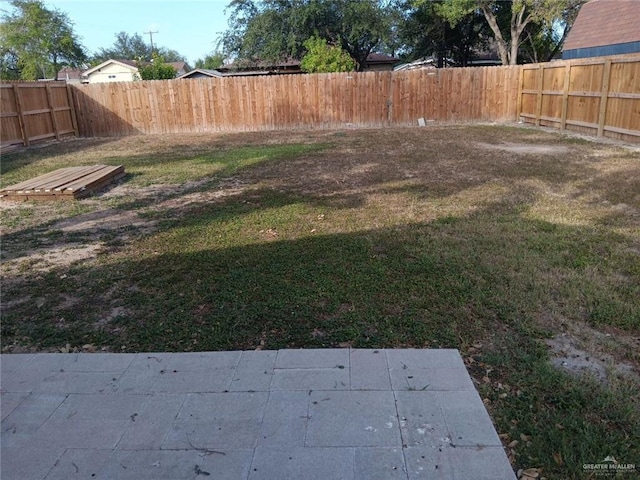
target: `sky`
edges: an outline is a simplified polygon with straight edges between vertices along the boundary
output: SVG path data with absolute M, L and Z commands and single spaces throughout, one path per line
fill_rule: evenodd
M 223 12 L 231 0 L 45 0 L 46 7 L 54 7 L 67 14 L 74 24 L 74 31 L 80 38 L 88 53 L 92 54 L 101 48 L 108 48 L 114 44 L 116 34 L 123 31 L 131 35 L 138 33 L 148 42 L 150 37 L 143 32 L 158 31 L 152 35 L 154 46 L 160 46 L 175 50 L 185 57 L 193 68 L 196 59 L 201 58 L 215 50 L 217 40 L 227 27 L 227 17 Z

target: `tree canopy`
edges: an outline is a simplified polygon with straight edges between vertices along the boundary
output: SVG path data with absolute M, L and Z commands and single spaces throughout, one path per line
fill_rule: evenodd
M 195 63 L 195 68 L 206 69 L 216 69 L 223 65 L 225 56 L 222 52 L 215 51 L 207 55 L 203 58 L 197 59 Z
M 339 46 L 351 56 L 356 63 L 356 68 L 361 69 L 369 53 L 382 46 L 392 37 L 390 9 L 387 3 L 379 0 L 234 0 L 226 7 L 230 11 L 229 28 L 224 34 L 222 40 L 225 51 L 228 55 L 243 59 L 267 61 L 279 61 L 291 58 L 301 59 L 305 52 L 304 42 L 314 36 L 322 39 L 333 45 Z
M 525 30 L 530 24 L 537 23 L 550 26 L 556 21 L 568 21 L 567 10 L 571 11 L 583 4 L 585 0 L 447 0 L 436 4 L 440 14 L 449 21 L 451 25 L 455 25 L 465 16 L 474 11 L 481 11 L 493 33 L 495 41 L 503 65 L 517 65 L 519 50 Z M 420 4 L 431 0 L 418 0 Z M 508 17 L 508 21 L 503 20 Z
M 301 62 L 301 66 L 302 70 L 308 73 L 348 72 L 355 69 L 355 61 L 343 50 L 340 47 L 327 44 L 326 40 L 317 37 L 313 37 L 304 42 L 304 46 L 307 51 Z
M 484 50 L 491 33 L 482 14 L 474 10 L 461 17 L 453 26 L 440 14 L 438 6 L 433 2 L 423 2 L 417 3 L 411 0 L 406 0 L 400 5 L 406 15 L 400 27 L 400 40 L 404 46 L 403 55 L 410 60 L 432 56 L 437 60 L 437 67 L 445 66 L 445 59 L 452 59 L 457 65 L 466 66 L 472 59 L 475 50 Z
M 86 60 L 85 51 L 79 39 L 73 30 L 73 24 L 65 13 L 55 9 L 48 9 L 41 0 L 11 0 L 12 12 L 4 14 L 0 26 L 0 52 L 1 56 L 0 75 L 5 79 L 35 80 L 41 78 L 57 78 L 58 71 L 64 66 L 77 66 Z
M 185 61 L 185 57 L 176 51 L 163 47 L 154 47 L 152 50 L 151 45 L 146 44 L 142 36 L 137 33 L 131 35 L 123 31 L 115 35 L 116 39 L 112 47 L 99 49 L 92 58 L 92 63 L 96 65 L 110 59 L 121 59 L 141 61 L 150 61 L 155 54 L 162 57 L 168 62 L 172 62 Z
M 229 14 L 229 27 L 221 39 L 225 55 L 249 63 L 253 61 L 278 61 L 303 58 L 306 52 L 305 42 L 312 37 L 319 38 L 346 51 L 356 63 L 356 69 L 361 70 L 369 53 L 376 52 L 397 55 L 408 60 L 434 55 L 442 65 L 445 57 L 452 58 L 458 65 L 467 65 L 474 55 L 493 46 L 498 52 L 503 64 L 514 64 L 519 61 L 547 61 L 559 52 L 580 7 L 587 0 L 303 0 L 232 0 L 227 7 Z

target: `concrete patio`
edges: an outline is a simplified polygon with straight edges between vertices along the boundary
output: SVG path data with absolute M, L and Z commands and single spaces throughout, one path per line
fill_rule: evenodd
M 490 419 L 457 350 L 383 350 L 327 349 L 265 351 L 182 353 L 1 355 L 2 423 L 0 476 L 3 480 L 54 479 L 278 479 L 459 479 L 514 480 L 514 475 Z

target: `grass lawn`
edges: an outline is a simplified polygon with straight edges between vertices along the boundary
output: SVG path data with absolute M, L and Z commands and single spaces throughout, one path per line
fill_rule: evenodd
M 515 469 L 541 468 L 541 478 L 588 478 L 581 465 L 600 462 L 610 454 L 623 463 L 640 464 L 640 400 L 637 377 L 640 355 L 640 151 L 531 128 L 484 126 L 452 126 L 427 128 L 131 137 L 120 139 L 78 139 L 2 155 L 2 186 L 69 165 L 124 164 L 128 175 L 116 186 L 90 199 L 60 203 L 2 203 L 2 350 L 8 352 L 40 350 L 173 351 L 331 347 L 384 348 L 459 348 L 495 422 Z M 579 359 L 593 375 L 570 375 L 552 363 L 574 365 Z

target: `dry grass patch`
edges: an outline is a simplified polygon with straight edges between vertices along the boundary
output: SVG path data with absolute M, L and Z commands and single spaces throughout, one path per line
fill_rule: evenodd
M 459 347 L 496 422 L 516 467 L 542 467 L 548 478 L 581 478 L 581 464 L 598 462 L 608 454 L 632 463 L 640 445 L 637 383 L 607 368 L 599 379 L 569 378 L 550 364 L 550 357 L 563 355 L 562 348 L 551 350 L 545 342 L 562 337 L 572 349 L 637 371 L 640 359 L 636 345 L 640 332 L 640 153 L 610 144 L 601 144 L 531 128 L 457 126 L 428 128 L 132 137 L 114 140 L 74 140 L 3 156 L 3 185 L 64 166 L 99 163 L 124 164 L 129 175 L 120 184 L 95 197 L 64 205 L 0 204 L 3 223 L 3 351 L 76 347 L 88 344 L 116 351 L 164 350 L 175 351 L 299 347 Z M 33 260 L 41 252 L 97 245 L 96 256 L 38 267 Z

